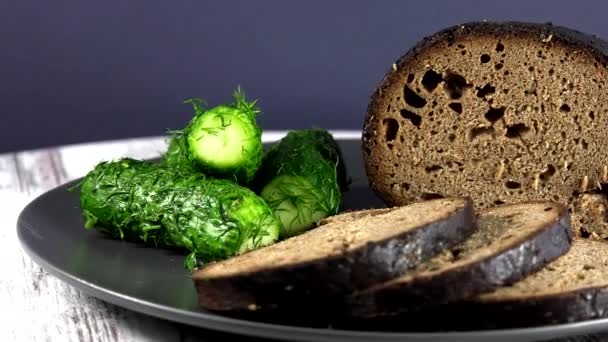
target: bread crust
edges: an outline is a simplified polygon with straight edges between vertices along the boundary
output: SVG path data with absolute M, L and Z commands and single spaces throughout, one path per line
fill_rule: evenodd
M 455 314 L 457 310 L 464 310 L 469 313 L 469 317 L 477 321 L 478 327 L 489 328 L 506 328 L 565 323 L 608 317 L 608 287 L 595 287 L 593 288 L 583 289 L 551 295 L 508 300 L 497 302 L 473 302 L 455 305 L 451 310 Z M 473 321 L 453 326 L 471 327 Z

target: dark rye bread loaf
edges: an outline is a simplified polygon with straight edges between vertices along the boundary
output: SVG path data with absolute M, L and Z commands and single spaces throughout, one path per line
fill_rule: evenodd
M 545 24 L 483 22 L 463 24 L 446 29 L 424 39 L 394 63 L 372 96 L 363 128 L 363 155 L 371 188 L 390 206 L 401 205 L 424 199 L 448 196 L 471 196 L 477 209 L 498 204 L 537 200 L 550 200 L 567 203 L 572 210 L 573 224 L 577 235 L 608 238 L 608 203 L 605 193 L 608 180 L 608 91 L 607 44 L 598 38 L 562 27 Z
M 357 292 L 348 298 L 353 317 L 374 319 L 412 313 L 430 305 L 439 305 L 468 298 L 504 285 L 509 285 L 521 279 L 567 252 L 571 245 L 572 237 L 568 209 L 561 204 L 550 202 L 505 205 L 481 211 L 477 217 L 478 229 L 466 240 L 460 244 L 419 265 L 402 276 Z
M 294 308 L 315 307 L 320 315 L 323 307 L 331 308 L 331 303 L 338 302 L 348 293 L 397 276 L 421 262 L 466 239 L 475 230 L 474 217 L 471 200 L 465 199 L 439 199 L 406 206 L 384 214 L 365 217 L 349 222 L 336 222 L 324 225 L 287 240 L 219 262 L 211 264 L 193 273 L 193 277 L 201 306 L 205 309 L 227 311 L 259 310 L 293 310 Z

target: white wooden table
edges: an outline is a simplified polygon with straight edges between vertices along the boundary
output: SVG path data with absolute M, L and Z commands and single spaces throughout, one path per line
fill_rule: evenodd
M 4 154 L 0 154 L 0 221 L 3 225 L 0 229 L 0 340 L 7 341 L 224 341 L 228 335 L 168 322 L 114 306 L 89 296 L 46 273 L 23 252 L 16 236 L 16 219 L 23 207 L 36 196 L 67 181 L 83 176 L 99 161 L 121 157 L 146 158 L 158 157 L 167 146 L 163 137 L 154 137 L 67 146 Z M 608 334 L 568 339 L 563 341 L 608 341 Z M 274 132 L 265 136 L 266 141 L 279 139 L 284 133 Z

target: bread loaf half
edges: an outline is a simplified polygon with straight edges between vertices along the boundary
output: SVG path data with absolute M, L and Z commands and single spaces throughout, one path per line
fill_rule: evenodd
M 482 22 L 459 25 L 444 30 L 424 39 L 391 65 L 388 72 L 372 96 L 363 128 L 363 155 L 371 188 L 390 206 L 402 205 L 429 198 L 456 196 L 471 196 L 477 208 L 486 208 L 496 204 L 538 200 L 549 200 L 567 203 L 572 211 L 574 227 L 578 236 L 608 238 L 608 202 L 605 192 L 608 188 L 608 72 L 607 63 L 608 44 L 598 38 L 569 29 L 548 24 Z

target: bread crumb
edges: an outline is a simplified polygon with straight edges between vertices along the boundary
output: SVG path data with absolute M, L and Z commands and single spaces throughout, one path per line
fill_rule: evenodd
M 534 190 L 538 190 L 538 186 L 540 181 L 540 176 L 537 172 L 537 174 L 535 174 L 534 179 Z
M 589 177 L 588 176 L 584 176 L 584 177 L 581 184 L 581 192 L 586 192 L 588 187 L 589 179 Z
M 568 170 L 568 161 L 566 160 L 565 159 L 564 164 L 563 170 L 566 171 Z
M 603 174 L 602 179 L 604 182 L 608 181 L 608 166 L 604 165 L 606 166 L 603 166 Z
M 547 43 L 551 41 L 553 37 L 553 34 L 549 34 L 549 36 L 543 39 L 542 38 L 542 42 Z
M 397 64 L 395 63 L 393 63 L 392 65 L 392 69 L 395 73 L 398 69 Z
M 259 307 L 255 304 L 251 303 L 253 304 L 250 304 L 247 306 L 248 310 L 252 311 L 256 311 Z
M 505 170 L 505 165 L 504 160 L 501 160 L 500 163 L 499 167 L 496 174 L 496 179 L 498 179 L 502 178 L 502 176 Z

